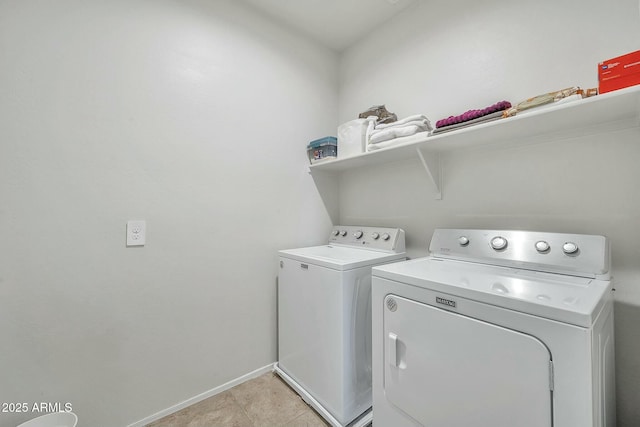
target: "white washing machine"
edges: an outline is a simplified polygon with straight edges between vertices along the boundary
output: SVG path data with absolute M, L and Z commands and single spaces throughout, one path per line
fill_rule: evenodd
M 608 240 L 601 236 L 513 231 L 435 230 L 430 247 L 431 256 L 373 268 L 372 293 L 373 313 L 373 426 L 484 427 L 615 427 L 613 295 L 610 279 L 610 253 Z
M 286 381 L 333 426 L 366 425 L 371 421 L 372 392 L 371 383 L 371 266 L 405 259 L 405 235 L 403 230 L 394 228 L 340 226 L 333 229 L 327 245 L 279 251 L 278 304 L 278 345 L 279 359 L 275 371 Z

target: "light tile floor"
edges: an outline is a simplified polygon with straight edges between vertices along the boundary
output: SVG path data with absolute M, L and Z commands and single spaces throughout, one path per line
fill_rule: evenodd
M 254 379 L 247 381 L 219 394 L 195 404 L 145 426 L 147 427 L 325 427 L 329 425 L 284 382 L 275 373 L 268 373 Z

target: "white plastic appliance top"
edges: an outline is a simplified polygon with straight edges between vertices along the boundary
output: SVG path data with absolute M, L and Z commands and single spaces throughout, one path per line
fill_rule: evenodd
M 336 270 L 345 270 L 403 259 L 405 255 L 405 235 L 403 230 L 398 228 L 370 227 L 340 226 L 334 228 L 331 232 L 328 245 L 316 246 L 278 251 L 280 256 L 303 262 L 311 263 Z
M 608 239 L 601 236 L 497 230 L 440 230 L 435 231 L 430 247 L 431 256 L 373 268 L 373 275 L 443 293 L 455 300 L 456 296 L 580 326 L 587 327 L 592 324 L 612 289 L 609 270 L 610 256 Z M 456 311 L 451 306 L 442 306 L 434 300 L 434 306 Z

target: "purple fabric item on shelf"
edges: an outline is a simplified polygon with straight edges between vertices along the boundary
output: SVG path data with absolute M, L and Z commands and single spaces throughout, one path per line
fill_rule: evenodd
M 506 101 L 501 101 L 483 109 L 474 110 L 470 110 L 460 115 L 456 116 L 451 116 L 447 118 L 440 120 L 436 122 L 436 128 L 438 128 L 466 122 L 467 121 L 476 119 L 480 117 L 510 108 L 512 106 L 510 102 Z
M 456 124 L 441 127 L 437 128 L 433 131 L 433 136 L 438 134 L 460 129 L 487 122 L 502 119 L 503 117 L 503 111 L 499 111 L 474 119 L 464 122 Z

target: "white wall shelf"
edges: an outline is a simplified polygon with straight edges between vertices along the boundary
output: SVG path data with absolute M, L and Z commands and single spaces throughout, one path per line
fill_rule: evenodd
M 310 174 L 323 173 L 330 173 L 334 174 L 349 170 L 418 157 L 425 168 L 435 188 L 436 198 L 441 198 L 440 153 L 457 150 L 494 146 L 510 147 L 547 141 L 549 137 L 559 139 L 615 130 L 620 128 L 640 126 L 640 85 L 576 101 L 536 108 L 512 117 L 471 126 L 457 130 L 431 136 L 420 134 L 398 139 L 399 144 L 388 148 L 364 153 L 356 156 L 328 161 L 310 166 Z

